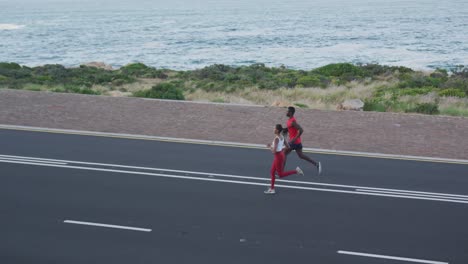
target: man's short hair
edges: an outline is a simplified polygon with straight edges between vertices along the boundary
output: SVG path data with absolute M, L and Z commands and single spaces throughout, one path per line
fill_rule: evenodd
M 291 106 L 289 107 L 288 108 L 289 113 L 290 111 L 294 116 L 295 111 L 295 108 Z

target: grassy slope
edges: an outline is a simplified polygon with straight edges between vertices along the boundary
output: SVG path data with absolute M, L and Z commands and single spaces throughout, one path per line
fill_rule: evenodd
M 288 69 L 284 67 L 271 68 L 261 64 L 255 64 L 248 66 L 234 67 L 223 65 L 214 65 L 191 71 L 176 71 L 164 69 L 156 69 L 139 63 L 131 64 L 113 71 L 85 66 L 74 68 L 66 68 L 60 65 L 47 65 L 31 68 L 12 63 L 0 63 L 0 88 L 26 89 L 28 90 L 98 94 L 114 96 L 137 96 L 159 98 L 231 103 L 285 106 L 292 105 L 317 109 L 336 109 L 339 104 L 348 99 L 360 99 L 365 102 L 365 111 L 413 112 L 461 116 L 468 116 L 468 70 L 464 67 L 458 67 L 449 74 L 444 70 L 436 70 L 432 72 L 419 72 L 403 67 L 392 67 L 372 64 L 364 65 L 355 65 L 344 63 L 328 65 L 308 71 Z

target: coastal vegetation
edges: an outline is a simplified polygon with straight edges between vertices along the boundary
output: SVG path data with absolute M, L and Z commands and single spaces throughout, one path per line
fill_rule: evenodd
M 468 116 L 468 68 L 459 66 L 449 70 L 439 69 L 430 72 L 418 71 L 405 67 L 389 66 L 374 64 L 361 64 L 337 63 L 310 70 L 301 70 L 284 67 L 269 67 L 263 64 L 254 64 L 247 66 L 232 66 L 217 64 L 194 70 L 180 71 L 165 69 L 157 69 L 138 62 L 113 70 L 83 65 L 73 68 L 68 68 L 61 65 L 47 65 L 35 67 L 28 67 L 13 63 L 2 62 L 0 66 L 0 88 L 21 89 L 41 91 L 119 96 L 130 96 L 165 99 L 267 105 L 294 105 L 298 107 L 321 109 L 335 109 L 347 99 L 361 99 L 364 103 L 363 111 L 397 112 Z

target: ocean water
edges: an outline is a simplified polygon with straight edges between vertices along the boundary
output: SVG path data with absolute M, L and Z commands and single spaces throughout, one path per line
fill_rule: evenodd
M 0 61 L 15 62 L 30 66 L 49 64 L 59 64 L 73 66 L 92 61 L 101 61 L 118 68 L 132 62 L 140 62 L 159 68 L 167 68 L 183 70 L 200 68 L 211 64 L 248 65 L 255 63 L 264 63 L 269 66 L 285 66 L 296 69 L 310 69 L 336 62 L 369 63 L 405 66 L 417 69 L 451 68 L 456 65 L 468 65 L 468 0 L 292 0 L 288 1 L 268 0 L 81 0 L 0 0 Z

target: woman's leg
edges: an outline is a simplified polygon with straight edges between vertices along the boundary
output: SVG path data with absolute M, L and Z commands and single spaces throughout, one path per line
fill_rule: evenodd
M 292 175 L 292 174 L 296 174 L 298 172 L 295 170 L 287 171 L 283 171 L 284 169 L 284 164 L 285 156 L 284 152 L 277 152 L 277 153 L 275 156 L 275 160 L 278 160 L 276 165 L 276 169 L 279 176 L 281 178 Z
M 271 176 L 271 184 L 270 188 L 273 189 L 274 189 L 275 179 L 275 171 L 277 171 L 276 166 L 277 162 L 276 161 L 277 158 L 275 154 L 274 156 L 274 160 L 273 160 L 270 172 Z

